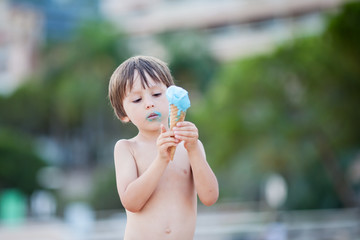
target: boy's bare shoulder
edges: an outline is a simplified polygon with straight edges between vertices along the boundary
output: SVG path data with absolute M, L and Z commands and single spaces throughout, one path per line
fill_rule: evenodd
M 136 142 L 135 140 L 135 136 L 134 138 L 128 139 L 120 139 L 116 142 L 115 146 L 119 145 L 122 146 L 129 146 L 135 143 Z
M 133 151 L 133 147 L 132 147 L 135 143 L 134 139 L 133 138 L 131 139 L 121 139 L 116 142 L 114 149 L 114 151 L 119 152 L 127 152 L 132 153 Z

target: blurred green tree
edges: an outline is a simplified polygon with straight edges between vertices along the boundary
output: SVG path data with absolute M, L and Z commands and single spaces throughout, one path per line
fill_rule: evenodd
M 45 46 L 39 58 L 40 67 L 32 77 L 16 90 L 12 95 L 0 97 L 0 109 L 1 113 L 0 124 L 4 129 L 14 129 L 27 135 L 35 142 L 38 137 L 45 137 L 50 139 L 62 150 L 61 161 L 54 163 L 66 168 L 74 168 L 79 167 L 88 169 L 99 164 L 112 164 L 112 148 L 119 135 L 125 135 L 134 129 L 125 130 L 115 116 L 109 104 L 107 97 L 108 82 L 113 71 L 121 62 L 130 56 L 128 48 L 126 35 L 111 25 L 105 22 L 85 22 L 70 42 L 52 42 Z M 4 155 L 8 160 L 0 162 L 5 165 L 0 171 L 0 177 L 8 176 L 19 177 L 16 172 L 8 170 L 13 166 L 9 161 L 23 156 L 23 161 L 30 165 L 27 169 L 36 168 L 36 161 L 31 161 L 31 149 L 25 147 L 21 152 L 12 151 L 11 155 Z M 18 178 L 21 183 L 32 184 L 26 189 L 32 189 L 37 186 L 32 180 L 27 182 L 28 178 L 35 179 L 33 171 L 29 171 L 27 177 Z M 9 148 L 5 140 L 0 143 L 0 148 Z M 116 191 L 115 181 L 110 191 Z M 5 153 L 1 152 L 1 160 Z M 30 157 L 26 157 L 26 152 Z
M 123 208 L 117 191 L 115 171 L 113 166 L 109 167 L 105 166 L 107 167 L 98 168 L 94 175 L 95 183 L 92 193 L 90 197 L 90 201 L 93 207 L 98 210 L 110 210 Z
M 21 86 L 10 96 L 0 96 L 0 111 L 3 113 L 0 119 L 0 125 L 3 127 L 8 127 L 31 134 L 45 134 L 49 120 L 49 113 L 50 109 L 49 100 L 50 94 L 46 91 L 44 91 L 43 87 L 39 82 L 34 79 L 31 79 Z
M 175 83 L 181 85 L 185 88 L 203 92 L 206 90 L 217 71 L 219 64 L 210 51 L 208 41 L 204 35 L 198 32 L 188 31 L 182 31 L 178 32 L 169 32 L 159 35 L 158 38 L 168 52 L 169 58 L 169 67 L 175 79 Z
M 262 193 L 262 184 L 268 174 L 274 171 L 284 175 L 289 185 L 287 208 L 320 208 L 346 206 L 354 206 L 355 201 L 352 189 L 345 175 L 351 163 L 359 150 L 360 128 L 358 124 L 360 117 L 359 112 L 355 110 L 360 101 L 360 76 L 359 72 L 360 61 L 357 42 L 359 30 L 349 26 L 355 26 L 360 16 L 358 11 L 359 3 L 352 3 L 351 7 L 345 5 L 340 14 L 330 19 L 329 28 L 322 36 L 298 40 L 285 45 L 271 55 L 254 57 L 249 59 L 226 64 L 220 72 L 218 78 L 207 93 L 202 106 L 198 106 L 193 114 L 199 122 L 199 128 L 208 151 L 208 159 L 217 166 L 223 197 L 237 197 L 248 200 L 263 198 Z M 347 34 L 343 34 L 344 29 L 352 32 Z M 345 51 L 343 48 L 355 50 Z
M 0 165 L 0 190 L 15 188 L 28 195 L 40 187 L 36 177 L 39 169 L 47 165 L 42 158 L 41 159 L 34 150 L 33 144 L 30 138 L 25 135 L 10 130 L 0 129 L 0 154 L 1 158 Z
M 71 129 L 75 128 L 92 127 L 93 130 L 97 123 L 96 122 L 100 116 L 107 116 L 103 111 L 108 108 L 108 102 L 106 98 L 108 81 L 112 72 L 117 66 L 121 62 L 130 55 L 127 47 L 125 35 L 121 33 L 110 24 L 103 22 L 86 22 L 78 32 L 74 40 L 70 42 L 60 43 L 49 46 L 44 56 L 44 60 L 46 64 L 43 79 L 48 88 L 51 92 L 53 109 L 52 113 L 57 127 Z
M 53 42 L 46 46 L 40 57 L 41 67 L 34 76 L 9 97 L 1 97 L 0 102 L 1 112 L 7 112 L 0 118 L 0 125 L 7 127 L 12 127 L 31 134 L 35 137 L 45 135 L 56 140 L 65 148 L 70 148 L 73 140 L 80 139 L 88 153 L 82 157 L 87 160 L 82 162 L 87 163 L 96 161 L 98 153 L 107 139 L 104 133 L 114 133 L 114 129 L 120 130 L 121 126 L 115 118 L 107 98 L 108 81 L 114 69 L 124 60 L 130 56 L 126 36 L 109 23 L 101 22 L 85 22 L 71 42 Z M 70 149 L 65 149 L 66 152 L 71 152 Z

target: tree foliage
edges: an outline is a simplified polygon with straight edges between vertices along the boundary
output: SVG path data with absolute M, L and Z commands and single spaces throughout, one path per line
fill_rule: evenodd
M 286 178 L 289 186 L 287 208 L 318 208 L 346 206 L 354 206 L 354 197 L 351 184 L 347 182 L 346 174 L 359 149 L 360 129 L 358 123 L 360 119 L 359 111 L 355 110 L 360 102 L 360 72 L 360 55 L 356 54 L 359 48 L 357 42 L 360 32 L 356 25 L 360 16 L 357 3 L 352 5 L 357 7 L 345 6 L 340 14 L 330 19 L 330 23 L 326 32 L 321 36 L 297 40 L 281 47 L 271 55 L 259 56 L 226 64 L 221 70 L 202 103 L 201 111 L 192 114 L 197 116 L 203 140 L 207 147 L 209 160 L 218 168 L 222 197 L 236 197 L 247 200 L 262 199 L 262 183 L 270 172 L 278 172 Z M 351 30 L 351 34 L 343 33 Z
M 219 64 L 211 54 L 209 50 L 208 42 L 202 34 L 189 31 L 182 31 L 173 33 L 171 32 L 162 34 L 158 37 L 160 41 L 166 49 L 169 55 L 169 67 L 175 79 L 175 83 L 179 84 L 188 89 L 192 89 L 194 91 L 198 91 L 205 92 L 208 86 L 211 82 Z
M 40 67 L 32 77 L 21 86 L 10 96 L 0 97 L 0 109 L 1 113 L 0 124 L 3 129 L 13 129 L 35 142 L 44 136 L 56 143 L 61 150 L 63 159 L 58 163 L 62 167 L 83 167 L 91 164 L 96 165 L 98 160 L 111 163 L 111 159 L 103 159 L 104 143 L 113 144 L 114 138 L 126 133 L 115 118 L 107 98 L 107 89 L 110 76 L 115 67 L 130 55 L 126 42 L 126 36 L 109 24 L 104 22 L 86 23 L 81 27 L 72 41 L 51 43 L 42 50 L 40 58 Z M 5 157 L 7 161 L 1 161 L 4 165 L 0 173 L 0 177 L 12 177 L 5 181 L 11 182 L 20 181 L 32 186 L 15 185 L 28 193 L 32 189 L 39 186 L 35 183 L 38 160 L 33 153 L 34 149 L 29 146 L 25 148 L 23 144 L 18 144 L 10 138 L 8 143 L 4 139 L 0 142 L 1 158 Z M 20 165 L 29 166 L 27 174 L 19 178 L 19 174 L 8 169 Z M 26 164 L 20 162 L 20 157 Z M 112 156 L 111 149 L 108 155 Z
M 1 158 L 0 165 L 0 190 L 12 188 L 16 188 L 19 189 L 26 194 L 30 194 L 40 186 L 36 178 L 38 170 L 46 165 L 43 159 L 41 159 L 35 151 L 31 139 L 23 135 L 10 130 L 0 129 L 0 154 Z

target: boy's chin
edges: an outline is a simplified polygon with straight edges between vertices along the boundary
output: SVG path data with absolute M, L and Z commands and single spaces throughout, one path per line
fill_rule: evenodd
M 149 125 L 145 128 L 151 131 L 157 131 L 162 128 L 161 127 L 162 124 L 167 128 L 164 123 L 160 122 L 151 122 L 150 125 Z

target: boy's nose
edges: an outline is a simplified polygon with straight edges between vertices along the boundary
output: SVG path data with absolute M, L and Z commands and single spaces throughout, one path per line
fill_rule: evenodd
M 154 106 L 153 100 L 152 102 L 151 99 L 149 99 L 145 102 L 146 106 L 145 104 L 147 110 L 148 109 L 155 107 Z
M 146 105 L 146 109 L 149 109 L 154 107 L 154 104 L 150 103 Z
M 144 96 L 144 101 L 146 109 L 149 109 L 154 107 L 154 102 L 152 98 L 150 97 L 152 96 Z

